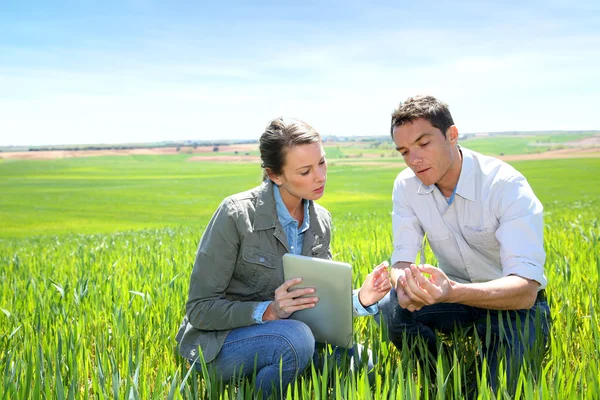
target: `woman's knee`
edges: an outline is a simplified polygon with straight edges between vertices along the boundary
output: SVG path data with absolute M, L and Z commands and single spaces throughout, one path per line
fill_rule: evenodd
M 297 363 L 297 369 L 301 371 L 309 365 L 315 350 L 315 340 L 311 330 L 305 323 L 295 320 L 286 320 L 282 322 L 282 326 L 278 333 L 286 344 L 284 352 L 282 355 L 283 359 L 292 357 Z

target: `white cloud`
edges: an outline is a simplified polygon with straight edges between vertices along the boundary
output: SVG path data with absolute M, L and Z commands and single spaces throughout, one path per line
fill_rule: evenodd
M 558 37 L 535 37 L 522 44 L 510 31 L 503 37 L 493 37 L 486 31 L 467 33 L 463 30 L 388 29 L 357 30 L 344 35 L 326 31 L 321 38 L 314 32 L 302 45 L 279 38 L 258 42 L 254 48 L 228 53 L 196 53 L 194 40 L 177 38 L 161 41 L 157 56 L 147 49 L 139 53 L 115 52 L 99 49 L 60 49 L 29 51 L 0 48 L 20 61 L 0 66 L 0 145 L 155 141 L 177 139 L 238 139 L 258 138 L 268 120 L 280 114 L 304 119 L 325 135 L 387 134 L 390 114 L 398 102 L 413 94 L 431 93 L 448 102 L 461 132 L 482 131 L 556 129 L 599 129 L 595 109 L 600 102 L 600 80 L 596 69 L 600 58 L 600 36 L 588 34 Z M 172 59 L 159 55 L 173 41 L 170 51 L 179 57 Z

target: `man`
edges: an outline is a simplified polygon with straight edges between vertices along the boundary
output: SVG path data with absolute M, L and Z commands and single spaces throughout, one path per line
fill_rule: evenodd
M 475 327 L 484 345 L 492 387 L 498 375 L 498 362 L 502 355 L 506 355 L 508 383 L 515 380 L 524 355 L 540 360 L 547 342 L 550 314 L 544 291 L 547 281 L 544 272 L 545 253 L 543 246 L 543 208 L 524 177 L 511 166 L 497 159 L 468 150 L 458 145 L 458 132 L 447 105 L 431 96 L 416 96 L 401 104 L 392 114 L 391 133 L 397 149 L 402 155 L 408 167 L 399 174 L 394 183 L 392 216 L 394 243 L 391 276 L 393 289 L 381 307 L 391 341 L 399 348 L 414 344 L 417 337 L 423 338 L 431 353 L 437 353 L 437 332 L 451 333 L 457 327 Z M 428 265 L 414 265 L 425 235 L 438 262 L 439 268 Z

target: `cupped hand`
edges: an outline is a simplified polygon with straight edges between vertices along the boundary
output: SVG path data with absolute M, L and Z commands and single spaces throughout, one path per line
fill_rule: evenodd
M 444 302 L 451 288 L 451 283 L 449 279 L 441 269 L 426 264 L 420 265 L 411 264 L 409 268 L 404 268 L 404 274 L 398 278 L 397 296 L 399 305 L 404 308 L 412 312 L 420 309 L 424 306 Z M 424 273 L 430 275 L 425 277 Z
M 314 307 L 318 301 L 318 297 L 314 296 L 306 297 L 301 297 L 304 296 L 315 294 L 315 288 L 306 288 L 289 290 L 294 286 L 302 282 L 302 278 L 294 278 L 286 281 L 279 287 L 275 291 L 275 297 L 272 303 L 267 308 L 263 316 L 263 320 L 287 319 L 292 314 L 296 311 Z
M 412 312 L 420 310 L 425 304 L 419 301 L 414 301 L 407 293 L 400 284 L 396 290 L 398 303 L 402 308 Z

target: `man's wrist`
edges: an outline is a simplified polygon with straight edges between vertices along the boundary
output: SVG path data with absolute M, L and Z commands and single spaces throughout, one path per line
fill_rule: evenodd
M 392 280 L 392 284 L 396 292 L 403 290 L 401 282 L 404 279 L 405 275 L 404 271 L 402 271 L 396 275 L 395 279 Z
M 397 293 L 400 287 L 401 288 L 400 280 L 402 277 L 402 275 L 400 275 L 393 281 L 394 283 L 394 288 Z
M 463 288 L 464 289 L 465 285 L 459 283 L 451 280 L 449 280 L 450 287 L 447 293 L 447 295 L 443 302 L 448 303 L 460 303 L 460 299 Z
M 400 273 L 393 270 L 391 270 L 390 273 L 390 281 L 394 290 L 398 290 L 397 289 L 399 285 L 399 280 L 401 276 L 401 274 Z
M 401 286 L 399 282 L 400 278 L 404 276 L 404 266 L 408 266 L 406 262 L 396 262 L 392 267 L 390 270 L 390 276 L 393 288 L 397 291 Z

